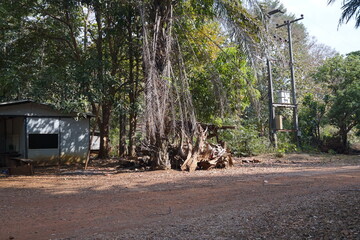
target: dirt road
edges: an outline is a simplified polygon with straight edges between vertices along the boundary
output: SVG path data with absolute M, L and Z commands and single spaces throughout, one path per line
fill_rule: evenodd
M 194 173 L 171 171 L 138 172 L 118 173 L 115 169 L 91 169 L 87 172 L 71 170 L 61 171 L 56 174 L 0 178 L 0 239 L 291 239 L 360 239 L 360 157 L 345 158 L 322 156 L 298 155 L 289 155 L 286 159 L 273 159 L 269 156 L 262 156 L 259 164 L 245 163 L 240 158 L 234 168 L 222 170 L 198 171 Z

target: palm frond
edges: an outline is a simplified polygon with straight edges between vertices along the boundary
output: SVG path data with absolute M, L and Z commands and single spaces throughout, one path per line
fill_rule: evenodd
M 341 8 L 342 12 L 341 16 L 339 20 L 339 26 L 343 24 L 343 23 L 347 23 L 353 18 L 355 18 L 355 28 L 358 28 L 360 25 L 360 0 L 343 0 L 342 2 L 342 6 Z M 335 2 L 337 0 L 328 0 L 328 4 L 331 4 Z

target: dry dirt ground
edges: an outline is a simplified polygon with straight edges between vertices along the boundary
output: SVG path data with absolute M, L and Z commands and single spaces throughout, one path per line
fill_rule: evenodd
M 0 177 L 0 239 L 166 239 L 360 239 L 360 156 L 292 154 L 281 158 L 276 158 L 271 155 L 242 159 L 237 159 L 235 167 L 228 169 L 216 169 L 191 173 L 176 171 L 128 171 L 117 169 L 114 165 L 98 168 L 95 161 L 87 171 L 76 169 L 37 169 L 35 176 Z M 254 163 L 254 159 L 261 162 Z

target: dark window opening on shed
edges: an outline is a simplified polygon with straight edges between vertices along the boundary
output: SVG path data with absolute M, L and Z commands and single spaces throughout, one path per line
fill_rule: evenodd
M 29 149 L 57 149 L 58 147 L 58 134 L 29 134 Z

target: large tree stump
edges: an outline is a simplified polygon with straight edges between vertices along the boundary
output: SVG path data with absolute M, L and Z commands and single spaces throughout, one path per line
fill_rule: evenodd
M 206 130 L 204 131 L 200 125 L 199 128 L 197 139 L 196 142 L 194 149 L 190 150 L 190 148 L 187 157 L 181 168 L 182 171 L 189 170 L 189 172 L 191 172 L 195 171 L 197 167 L 199 154 L 202 152 L 204 146 L 205 140 L 207 136 L 207 132 Z

